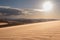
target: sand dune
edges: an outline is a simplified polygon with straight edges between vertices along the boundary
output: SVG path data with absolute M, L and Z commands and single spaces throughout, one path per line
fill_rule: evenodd
M 12 26 L 13 27 L 0 28 L 0 40 L 60 40 L 60 21 L 49 21 L 51 22 L 47 22 L 37 23 L 24 25 Z

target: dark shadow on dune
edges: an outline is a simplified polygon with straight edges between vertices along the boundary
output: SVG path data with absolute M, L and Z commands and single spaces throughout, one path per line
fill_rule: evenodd
M 12 22 L 10 25 L 9 23 L 5 25 L 0 25 L 0 28 L 9 27 L 21 25 L 29 24 L 36 23 L 45 22 L 52 21 L 56 21 L 58 19 L 48 19 L 50 20 L 44 19 L 45 20 L 40 19 L 42 20 L 26 20 L 20 21 L 17 23 L 13 22 L 15 23 Z
M 0 28 L 9 27 L 19 25 L 24 25 L 22 24 L 7 24 L 5 25 L 0 25 Z

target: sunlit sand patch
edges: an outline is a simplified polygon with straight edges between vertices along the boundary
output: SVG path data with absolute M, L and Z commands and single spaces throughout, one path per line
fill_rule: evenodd
M 0 23 L 0 25 L 7 25 L 9 23 Z

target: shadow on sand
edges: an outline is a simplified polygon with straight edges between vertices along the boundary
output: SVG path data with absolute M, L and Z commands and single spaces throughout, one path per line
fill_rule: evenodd
M 5 25 L 0 25 L 0 28 L 9 27 L 19 25 L 24 25 L 22 24 L 7 24 Z

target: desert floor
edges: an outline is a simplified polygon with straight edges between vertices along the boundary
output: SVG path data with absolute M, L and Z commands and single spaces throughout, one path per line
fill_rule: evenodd
M 0 28 L 0 40 L 60 40 L 60 21 L 51 21 L 49 22 L 45 22 L 39 23 L 35 23 L 23 25 L 18 25 L 10 27 Z

